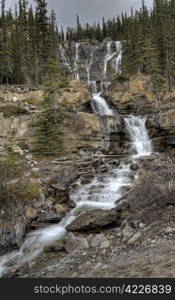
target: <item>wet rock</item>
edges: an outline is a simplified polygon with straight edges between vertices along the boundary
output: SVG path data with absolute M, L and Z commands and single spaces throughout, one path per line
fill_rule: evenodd
M 132 165 L 131 163 L 130 169 L 133 171 L 137 171 L 139 169 L 139 165 L 134 163 Z
M 76 250 L 77 249 L 87 249 L 89 248 L 89 244 L 86 238 L 84 238 L 76 237 L 73 233 L 69 233 L 66 238 L 65 250 L 69 253 L 70 253 Z
M 47 223 L 51 223 L 60 222 L 62 220 L 63 216 L 62 214 L 44 214 L 40 216 L 37 218 L 38 223 L 39 222 Z
M 76 206 L 75 202 L 73 201 L 69 201 L 67 204 L 69 208 L 75 208 Z
M 67 226 L 67 230 L 70 231 L 86 231 L 100 227 L 104 227 L 113 225 L 114 226 L 120 225 L 121 221 L 120 220 L 120 216 L 119 212 L 114 209 L 110 211 L 96 210 L 89 212 L 83 214 L 76 218 L 71 224 Z

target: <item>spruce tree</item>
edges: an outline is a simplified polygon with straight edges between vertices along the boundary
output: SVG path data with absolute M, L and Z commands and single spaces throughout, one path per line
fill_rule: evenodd
M 63 145 L 61 137 L 60 126 L 64 117 L 64 111 L 61 104 L 58 100 L 59 96 L 60 88 L 64 87 L 66 83 L 65 78 L 60 74 L 58 62 L 53 60 L 49 59 L 47 63 L 47 74 L 45 78 L 44 91 L 44 101 L 43 110 L 35 127 L 35 136 L 33 148 L 33 152 L 35 155 L 46 156 L 59 156 L 62 150 Z

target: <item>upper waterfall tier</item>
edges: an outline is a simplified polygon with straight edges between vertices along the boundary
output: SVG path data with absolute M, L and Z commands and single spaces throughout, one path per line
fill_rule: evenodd
M 100 93 L 98 94 L 93 94 L 92 105 L 94 113 L 98 114 L 96 115 L 105 116 L 112 116 L 113 114 L 112 110 L 109 107 L 107 103 L 100 95 Z
M 61 62 L 67 72 L 72 71 L 72 74 L 75 79 L 79 79 L 85 82 L 89 82 L 96 81 L 106 82 L 111 81 L 112 74 L 120 72 L 121 61 L 122 57 L 122 45 L 120 41 L 113 41 L 106 40 L 101 43 L 97 42 L 91 43 L 87 41 L 79 42 L 72 42 L 69 46 L 66 42 L 60 46 L 59 54 Z

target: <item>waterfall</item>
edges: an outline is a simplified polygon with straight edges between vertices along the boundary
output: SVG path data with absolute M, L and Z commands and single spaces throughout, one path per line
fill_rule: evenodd
M 76 219 L 83 211 L 96 209 L 109 210 L 116 207 L 116 203 L 127 193 L 137 176 L 137 172 L 131 170 L 131 163 L 135 161 L 135 157 L 131 156 L 127 163 L 121 163 L 118 168 L 109 168 L 107 173 L 98 175 L 88 184 L 81 186 L 70 194 L 70 198 L 74 201 L 76 205 L 58 225 L 53 225 L 46 228 L 34 231 L 28 234 L 19 250 L 13 252 L 0 257 L 0 275 L 1 277 L 10 271 L 34 260 L 43 252 L 45 247 L 57 241 L 64 239 L 67 233 L 66 226 Z M 152 147 L 146 127 L 146 118 L 145 118 L 131 116 L 125 119 L 126 128 L 132 141 L 132 149 L 137 157 L 148 155 L 152 152 Z M 101 93 L 111 84 L 106 81 L 100 83 L 100 93 L 97 93 L 97 86 L 96 81 L 91 81 L 90 74 L 95 48 L 92 53 L 90 63 L 87 67 L 88 80 L 88 84 L 91 88 L 93 93 L 92 100 L 92 105 L 95 113 L 101 116 L 112 116 L 113 112 L 109 107 L 105 99 L 101 97 Z M 112 42 L 107 43 L 107 54 L 104 61 L 104 73 L 106 77 L 107 65 L 110 60 L 114 59 L 114 63 L 116 72 L 120 72 L 120 66 L 122 54 L 121 43 L 116 41 L 116 52 L 112 53 L 111 48 Z M 75 43 L 75 61 L 76 79 L 79 80 L 78 64 L 80 59 L 79 54 L 79 43 Z M 62 58 L 66 66 L 68 62 L 63 48 L 60 47 Z
M 113 42 L 108 42 L 107 47 L 107 55 L 105 56 L 104 63 L 104 74 L 106 78 L 107 71 L 108 61 L 109 63 L 112 59 L 112 64 L 114 69 L 116 73 L 118 73 L 120 72 L 120 68 L 122 57 L 122 45 L 120 41 L 116 41 L 115 44 L 115 52 L 112 53 L 111 49 L 112 43 Z
M 60 53 L 62 60 L 63 64 L 71 71 L 72 71 L 71 68 L 71 67 L 66 56 L 66 52 L 63 46 L 60 44 Z
M 146 118 L 141 118 L 133 116 L 129 116 L 131 117 L 125 118 L 125 120 L 126 126 L 131 138 L 133 145 L 133 149 L 136 155 L 140 156 L 145 155 L 150 155 L 152 152 L 152 146 L 148 133 L 146 129 Z
M 95 113 L 101 116 L 112 116 L 113 114 L 112 110 L 109 108 L 107 103 L 104 98 L 103 99 L 100 95 L 100 93 L 96 94 L 93 94 L 92 102 L 92 106 Z
M 119 73 L 121 72 L 120 67 L 122 59 L 122 45 L 120 41 L 116 41 L 115 44 L 116 52 L 117 54 L 113 61 L 113 66 L 115 70 L 115 73 Z
M 112 42 L 108 42 L 107 47 L 107 54 L 104 59 L 104 73 L 105 77 L 106 77 L 108 62 L 112 60 L 112 59 L 116 54 L 116 52 L 113 52 L 112 54 L 111 48 Z
M 128 188 L 133 184 L 133 180 L 138 176 L 130 169 L 131 162 L 129 163 L 121 163 L 119 167 L 115 169 L 109 169 L 108 173 L 99 175 L 94 178 L 91 183 L 82 186 L 73 192 L 69 197 L 75 202 L 76 206 L 58 225 L 53 225 L 46 228 L 34 231 L 28 234 L 23 244 L 19 250 L 3 256 L 0 259 L 0 277 L 7 273 L 13 268 L 17 268 L 25 264 L 30 262 L 41 254 L 45 247 L 56 241 L 64 239 L 67 233 L 66 226 L 72 222 L 76 217 L 82 213 L 82 210 L 95 209 L 109 210 L 115 207 L 117 202 L 128 192 Z M 146 128 L 146 119 L 137 117 L 129 116 L 131 117 L 125 118 L 126 129 L 127 129 L 133 143 L 137 156 L 148 155 L 152 152 L 151 143 Z
M 104 91 L 107 91 L 111 83 L 106 81 L 101 81 L 100 84 L 100 90 L 102 94 Z
M 76 76 L 76 80 L 80 80 L 79 67 L 79 48 L 80 44 L 78 43 L 77 43 L 75 45 L 75 64 Z
M 96 47 L 92 49 L 92 51 L 90 55 L 90 60 L 89 65 L 88 63 L 86 70 L 87 68 L 87 79 L 88 85 L 92 84 L 90 83 L 95 81 L 91 81 L 90 75 L 91 73 L 91 68 L 93 63 L 94 53 L 97 48 L 98 50 L 98 46 L 96 46 Z
M 88 84 L 92 92 L 92 94 L 97 94 L 97 86 L 96 81 L 89 81 Z

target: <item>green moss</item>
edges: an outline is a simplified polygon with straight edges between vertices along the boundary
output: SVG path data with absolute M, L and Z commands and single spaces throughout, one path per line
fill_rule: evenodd
M 27 114 L 27 111 L 23 108 L 13 105 L 3 105 L 5 106 L 0 106 L 0 112 L 2 112 L 5 118 L 9 118 L 9 117 L 21 115 L 23 114 Z

